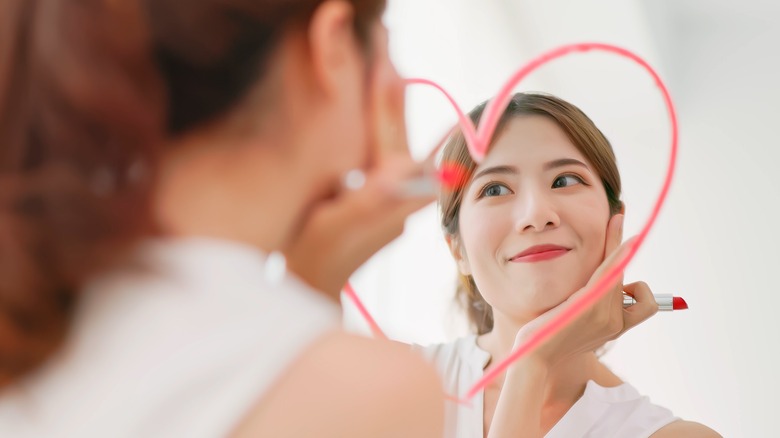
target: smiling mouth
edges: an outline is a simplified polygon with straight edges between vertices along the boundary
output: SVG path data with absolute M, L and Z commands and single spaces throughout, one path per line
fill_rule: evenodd
M 570 251 L 570 249 L 558 246 L 548 245 L 541 245 L 543 246 L 533 247 L 509 259 L 510 262 L 523 263 L 527 263 L 544 261 L 554 259 L 564 255 Z

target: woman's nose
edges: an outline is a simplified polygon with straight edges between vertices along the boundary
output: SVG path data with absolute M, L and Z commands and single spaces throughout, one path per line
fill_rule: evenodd
M 517 203 L 514 210 L 515 218 L 515 231 L 519 233 L 534 232 L 538 232 L 557 227 L 560 223 L 560 218 L 550 196 L 546 191 L 538 189 L 528 189 L 520 196 L 516 197 Z

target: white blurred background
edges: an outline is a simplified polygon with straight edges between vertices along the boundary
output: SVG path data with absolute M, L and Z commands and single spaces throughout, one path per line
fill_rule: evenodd
M 674 293 L 688 300 L 690 311 L 659 314 L 616 341 L 604 359 L 624 379 L 683 418 L 706 424 L 727 437 L 762 437 L 775 435 L 774 407 L 780 388 L 778 346 L 780 298 L 775 269 L 780 269 L 780 195 L 780 143 L 776 130 L 780 125 L 780 2 L 707 0 L 390 0 L 385 20 L 391 32 L 391 55 L 402 75 L 431 78 L 447 88 L 465 111 L 494 94 L 513 71 L 535 56 L 564 43 L 591 41 L 610 43 L 630 49 L 651 62 L 668 85 L 679 112 L 680 134 L 679 157 L 671 192 L 653 231 L 626 273 L 626 282 L 645 280 L 656 293 Z M 616 151 L 624 185 L 623 198 L 627 205 L 626 237 L 639 232 L 660 189 L 670 148 L 668 119 L 661 97 L 649 76 L 638 66 L 614 55 L 590 52 L 553 62 L 519 85 L 517 91 L 542 91 L 557 95 L 581 107 L 610 139 Z M 353 286 L 390 338 L 422 344 L 447 341 L 465 333 L 465 319 L 453 301 L 456 270 L 442 239 L 435 205 L 410 218 L 404 235 L 367 263 L 352 279 Z M 414 87 L 408 93 L 409 138 L 416 155 L 423 156 L 456 118 L 442 98 L 428 88 Z M 351 304 L 345 301 L 345 324 L 355 331 L 367 330 Z

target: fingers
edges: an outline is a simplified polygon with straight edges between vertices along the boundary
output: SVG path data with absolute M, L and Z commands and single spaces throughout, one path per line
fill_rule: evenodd
M 609 270 L 624 257 L 633 244 L 635 238 L 630 239 L 621 245 L 623 229 L 623 214 L 615 214 L 608 223 L 605 240 L 605 258 L 599 266 L 594 272 L 583 290 L 590 290 L 604 275 Z M 609 303 L 607 311 L 612 314 L 619 314 L 619 309 L 622 309 L 622 271 L 611 283 L 609 287 L 612 287 L 610 293 L 605 294 Z
M 435 198 L 438 187 L 436 180 L 426 174 L 421 164 L 406 159 L 404 163 L 400 163 L 385 172 L 380 173 L 374 176 L 369 176 L 369 182 L 365 196 L 367 202 L 373 204 L 369 207 L 378 215 L 402 225 L 404 220 L 407 216 L 432 202 Z M 375 177 L 375 181 L 370 180 Z
M 612 217 L 608 223 L 606 235 L 605 250 L 604 259 L 601 264 L 596 270 L 589 281 L 588 285 L 590 285 L 602 277 L 604 273 L 623 257 L 633 242 L 633 237 L 621 245 L 623 226 L 623 219 L 624 215 L 618 214 Z
M 587 285 L 590 286 L 597 281 L 611 268 L 625 257 L 633 246 L 636 240 L 636 236 L 634 236 L 617 247 L 612 253 L 608 255 L 602 263 L 596 270 Z
M 658 312 L 658 305 L 656 302 L 651 290 L 647 284 L 643 282 L 636 282 L 630 284 L 624 285 L 623 289 L 628 294 L 632 296 L 637 302 L 633 305 L 624 309 L 624 332 L 637 325 L 654 315 Z
M 614 252 L 619 247 L 623 237 L 623 230 L 624 214 L 615 214 L 608 223 L 607 229 L 605 249 L 605 258 Z
M 605 246 L 605 257 L 614 253 L 620 246 L 623 236 L 623 232 L 624 214 L 616 214 L 611 217 L 608 225 Z M 622 309 L 622 290 L 623 274 L 622 271 L 615 281 L 613 289 L 611 292 L 610 307 L 610 311 L 615 314 L 615 318 L 619 317 L 619 309 Z M 607 266 L 613 266 L 611 264 Z
M 592 310 L 594 320 L 601 322 L 609 331 L 611 335 L 616 335 L 623 331 L 624 326 L 622 306 L 623 298 L 623 272 L 621 271 L 611 283 L 609 288 Z M 611 269 L 624 258 L 633 241 L 632 239 L 621 245 L 623 230 L 624 214 L 616 214 L 610 220 L 607 227 L 605 243 L 605 258 L 601 265 L 596 269 L 587 286 L 591 287 Z
M 334 197 L 315 204 L 300 227 L 294 240 L 289 243 L 285 251 L 289 267 L 313 286 L 335 297 L 349 276 L 376 252 L 403 232 L 406 217 L 431 201 L 422 197 L 400 198 L 394 195 L 374 176 L 369 176 L 361 188 L 354 190 L 342 190 Z
M 410 187 L 424 179 L 420 170 L 420 165 L 406 158 L 405 162 L 385 162 L 385 169 L 366 174 L 366 180 L 360 189 L 341 191 L 332 202 L 330 209 L 339 217 L 330 219 L 336 226 L 349 226 L 349 236 L 351 240 L 365 240 L 367 249 L 374 247 L 374 251 L 402 233 L 406 217 L 429 204 L 435 199 L 435 190 L 421 190 L 417 193 L 409 193 Z

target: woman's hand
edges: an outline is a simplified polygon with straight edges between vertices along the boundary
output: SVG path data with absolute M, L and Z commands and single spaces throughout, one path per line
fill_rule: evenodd
M 409 153 L 404 120 L 404 83 L 385 56 L 376 56 L 371 86 L 369 126 L 371 132 L 369 168 L 363 169 L 364 183 L 352 188 L 342 187 L 333 197 L 314 206 L 308 215 L 297 237 L 285 251 L 290 269 L 315 288 L 337 299 L 342 288 L 352 274 L 377 251 L 402 233 L 406 217 L 435 200 L 436 185 L 434 178 L 425 179 L 424 175 L 432 175 L 432 157 L 420 164 L 414 161 Z M 378 28 L 375 37 L 379 50 L 386 50 L 386 30 Z
M 489 437 L 539 437 L 543 435 L 541 428 L 541 414 L 546 381 L 550 368 L 569 357 L 597 349 L 606 342 L 616 338 L 656 313 L 659 308 L 648 286 L 642 282 L 623 285 L 621 275 L 611 289 L 589 308 L 558 332 L 509 368 L 505 377 L 489 431 Z M 612 216 L 608 224 L 605 248 L 605 259 L 594 273 L 586 286 L 572 295 L 564 302 L 525 325 L 518 333 L 515 340 L 515 348 L 522 344 L 542 326 L 565 310 L 583 295 L 608 270 L 623 258 L 633 242 L 633 238 L 621 245 L 623 214 Z M 623 309 L 623 291 L 635 297 L 636 305 Z
M 655 314 L 658 310 L 658 306 L 647 284 L 640 282 L 623 285 L 621 274 L 615 284 L 597 302 L 530 354 L 547 366 L 552 366 L 570 356 L 599 348 L 606 342 L 617 338 L 627 331 Z M 605 259 L 594 273 L 586 286 L 572 295 L 564 302 L 525 325 L 517 334 L 516 345 L 522 344 L 530 335 L 581 297 L 599 280 L 601 276 L 624 257 L 633 243 L 633 238 L 621 245 L 623 214 L 618 214 L 613 216 L 608 224 L 605 248 Z M 637 303 L 630 307 L 623 309 L 623 295 L 624 291 L 634 297 Z
M 337 299 L 342 288 L 352 274 L 376 252 L 402 233 L 406 217 L 428 204 L 434 199 L 432 194 L 425 196 L 407 196 L 399 191 L 407 177 L 401 175 L 417 173 L 419 165 L 409 159 L 408 163 L 401 160 L 386 164 L 395 170 L 378 169 L 366 175 L 366 181 L 362 188 L 355 190 L 344 189 L 332 199 L 315 206 L 295 241 L 285 252 L 290 269 L 315 288 Z

